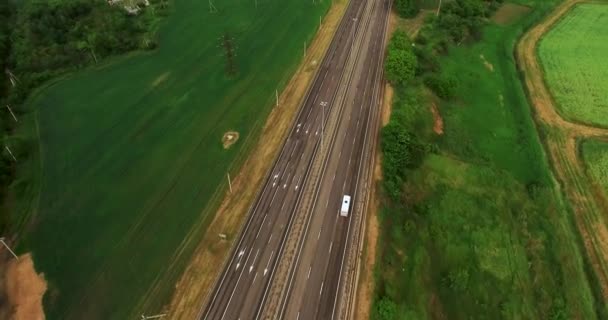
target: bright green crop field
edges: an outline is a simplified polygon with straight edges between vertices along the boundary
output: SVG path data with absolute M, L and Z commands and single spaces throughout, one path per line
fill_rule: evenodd
M 545 72 L 546 81 L 561 113 L 568 119 L 601 126 L 608 127 L 608 65 L 605 61 L 608 50 L 608 43 L 605 38 L 608 33 L 608 4 L 581 4 L 572 9 L 540 42 L 538 50 L 540 60 Z
M 587 140 L 582 145 L 582 150 L 585 163 L 588 169 L 588 173 L 593 180 L 597 183 L 608 193 L 608 142 L 605 142 L 593 140 Z
M 31 218 L 21 242 L 20 250 L 32 250 L 37 270 L 44 273 L 50 285 L 44 302 L 47 319 L 134 319 L 160 310 L 170 297 L 175 281 L 185 266 L 193 247 L 182 244 L 187 234 L 202 234 L 214 210 L 204 210 L 216 202 L 212 198 L 224 180 L 228 169 L 234 169 L 271 110 L 275 92 L 286 84 L 302 57 L 303 42 L 311 40 L 318 27 L 320 17 L 327 12 L 331 1 L 269 0 L 251 0 L 230 0 L 214 1 L 217 13 L 209 13 L 208 1 L 192 0 L 171 0 L 172 11 L 159 30 L 159 48 L 154 52 L 119 58 L 104 66 L 80 72 L 46 87 L 34 95 L 27 106 L 35 111 L 36 125 L 28 129 L 39 134 L 41 160 L 28 166 L 38 167 L 40 191 L 22 190 L 24 198 L 32 197 L 34 205 L 23 214 Z M 238 75 L 231 77 L 226 76 L 226 62 L 220 39 L 226 32 L 232 40 L 236 51 L 235 63 Z M 221 138 L 228 129 L 238 131 L 241 139 L 229 150 L 222 149 Z M 146 295 L 149 289 L 160 283 L 162 289 L 152 297 Z

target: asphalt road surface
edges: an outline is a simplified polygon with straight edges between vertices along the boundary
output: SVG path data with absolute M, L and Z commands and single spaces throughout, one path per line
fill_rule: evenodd
M 200 315 L 200 319 L 260 319 L 265 296 L 291 223 L 314 159 L 318 156 L 321 143 L 330 144 L 329 155 L 324 165 L 321 181 L 315 195 L 314 206 L 307 225 L 304 240 L 299 247 L 297 261 L 290 272 L 288 293 L 282 302 L 282 319 L 331 319 L 336 312 L 343 260 L 351 217 L 338 217 L 343 194 L 353 195 L 352 204 L 356 200 L 363 146 L 370 141 L 368 129 L 373 107 L 377 107 L 378 87 L 380 83 L 380 65 L 386 21 L 389 10 L 389 0 L 351 0 L 313 83 L 299 112 L 295 123 L 249 215 L 244 228 L 228 262 Z M 332 111 L 339 112 L 337 126 L 333 132 L 325 132 L 328 116 Z
M 348 218 L 340 217 L 341 199 L 343 195 L 351 195 L 353 204 L 358 198 L 358 192 L 363 156 L 363 146 L 376 136 L 369 129 L 377 119 L 378 97 L 381 91 L 382 59 L 386 21 L 390 8 L 390 2 L 382 0 L 369 1 L 367 11 L 360 23 L 365 24 L 363 44 L 358 52 L 359 56 L 355 67 L 354 78 L 348 92 L 338 137 L 334 141 L 315 201 L 315 205 L 305 233 L 304 239 L 299 250 L 297 261 L 290 276 L 288 293 L 284 298 L 281 308 L 281 319 L 337 319 L 338 305 L 344 297 L 338 294 L 341 283 L 347 240 L 353 221 L 352 216 L 362 212 L 355 212 L 352 206 Z

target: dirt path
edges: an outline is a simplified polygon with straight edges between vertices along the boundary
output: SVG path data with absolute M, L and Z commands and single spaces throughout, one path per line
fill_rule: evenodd
M 249 208 L 255 197 L 281 146 L 282 142 L 287 134 L 303 98 L 328 47 L 348 3 L 348 0 L 336 0 L 322 22 L 321 28 L 308 48 L 306 58 L 279 97 L 279 106 L 272 110 L 265 124 L 257 144 L 242 166 L 242 170 L 234 178 L 232 186 L 234 192 L 226 194 L 202 241 L 196 250 L 190 263 L 176 286 L 175 293 L 166 312 L 173 319 L 195 319 L 205 298 L 212 288 L 232 245 L 237 236 Z M 221 240 L 217 234 L 221 233 L 227 235 L 227 240 Z
M 583 0 L 567 0 L 556 8 L 547 18 L 526 33 L 518 44 L 516 52 L 518 64 L 524 75 L 525 83 L 529 91 L 529 95 L 538 125 L 546 134 L 544 142 L 556 175 L 573 209 L 577 226 L 581 234 L 589 259 L 598 279 L 604 299 L 608 298 L 608 231 L 606 220 L 608 211 L 606 198 L 605 194 L 595 192 L 586 175 L 584 165 L 578 154 L 578 141 L 589 138 L 608 139 L 608 130 L 565 121 L 558 113 L 554 102 L 544 80 L 543 71 L 536 54 L 537 45 L 542 36 L 552 28 L 574 5 L 587 2 Z

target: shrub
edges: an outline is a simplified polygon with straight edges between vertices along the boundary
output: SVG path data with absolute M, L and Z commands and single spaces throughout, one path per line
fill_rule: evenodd
M 443 74 L 431 74 L 424 79 L 425 85 L 431 89 L 435 94 L 441 98 L 446 99 L 451 98 L 454 94 L 455 89 L 457 85 L 457 81 L 454 77 Z
M 376 302 L 375 314 L 374 319 L 381 320 L 389 320 L 396 319 L 397 315 L 397 305 L 388 297 L 385 296 Z

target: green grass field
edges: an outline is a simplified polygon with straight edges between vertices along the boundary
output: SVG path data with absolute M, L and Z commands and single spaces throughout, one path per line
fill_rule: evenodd
M 436 137 L 430 129 L 432 118 L 427 95 L 416 88 L 397 91 L 390 121 L 403 121 L 408 130 L 434 146 L 420 167 L 409 172 L 399 203 L 386 203 L 381 213 L 381 231 L 376 269 L 376 300 L 372 319 L 596 319 L 596 303 L 579 246 L 579 240 L 562 196 L 557 190 L 535 126 L 514 62 L 513 47 L 522 30 L 536 21 L 551 7 L 551 2 L 537 1 L 530 13 L 506 26 L 491 25 L 485 28 L 482 40 L 474 45 L 464 45 L 450 49 L 448 56 L 440 58 L 444 72 L 458 76 L 458 83 L 453 100 L 439 102 L 438 107 L 444 121 L 444 134 Z M 392 308 L 394 317 L 386 316 Z
M 17 192 L 34 202 L 20 205 L 23 214 L 30 218 L 21 241 L 20 250 L 32 250 L 37 270 L 44 272 L 50 288 L 45 296 L 45 307 L 48 319 L 131 319 L 160 310 L 171 294 L 174 284 L 193 248 L 181 244 L 188 232 L 202 235 L 204 228 L 192 229 L 214 212 L 205 210 L 229 169 L 234 170 L 246 147 L 249 136 L 257 132 L 273 105 L 275 89 L 282 89 L 301 60 L 304 41 L 310 41 L 317 29 L 320 16 L 326 13 L 331 2 L 258 0 L 256 10 L 254 1 L 233 0 L 213 1 L 219 12 L 210 14 L 207 1 L 171 0 L 172 12 L 159 30 L 159 49 L 155 52 L 120 58 L 104 66 L 80 72 L 41 90 L 29 102 L 29 108 L 35 110 L 37 124 L 23 129 L 23 136 L 38 132 L 40 139 L 40 163 L 32 161 L 22 165 L 21 170 L 38 170 L 40 193 L 33 187 Z M 226 32 L 234 39 L 238 76 L 226 77 L 225 60 L 219 39 Z M 240 132 L 240 141 L 229 150 L 223 150 L 221 137 L 229 129 Z M 146 296 L 147 289 L 159 282 L 164 283 L 164 289 L 153 297 Z M 144 297 L 150 309 L 141 310 Z
M 608 33 L 608 4 L 582 4 L 577 6 L 560 21 L 540 42 L 538 50 L 540 61 L 545 71 L 545 78 L 561 113 L 568 119 L 601 126 L 608 127 L 608 76 L 608 64 L 604 63 L 608 45 L 605 38 Z
M 590 140 L 583 142 L 582 147 L 583 158 L 587 167 L 589 176 L 600 186 L 604 189 L 604 190 L 608 195 L 608 142 L 605 142 L 593 140 Z

